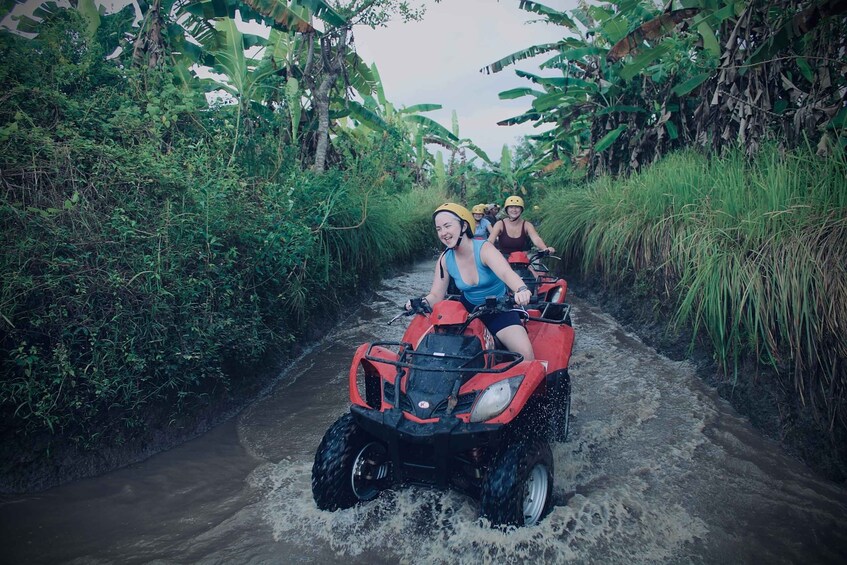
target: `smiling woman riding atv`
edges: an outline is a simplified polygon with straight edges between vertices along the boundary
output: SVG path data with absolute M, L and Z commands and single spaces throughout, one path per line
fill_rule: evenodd
M 375 499 L 382 490 L 407 484 L 456 489 L 478 500 L 480 515 L 496 526 L 537 524 L 552 506 L 554 464 L 550 441 L 565 441 L 569 430 L 571 389 L 568 366 L 574 340 L 574 330 L 567 322 L 570 306 L 537 299 L 527 311 L 514 309 L 530 301 L 530 292 L 502 256 L 486 241 L 472 240 L 474 221 L 468 210 L 456 204 L 444 204 L 433 213 L 436 230 L 447 249 L 437 261 L 431 292 L 424 298 L 411 300 L 404 313 L 413 318 L 400 341 L 376 341 L 358 346 L 347 378 L 351 408 L 330 426 L 317 449 L 312 469 L 312 494 L 318 509 L 333 511 Z M 462 301 L 443 299 L 452 278 L 463 293 Z M 512 351 L 497 348 L 493 333 Z M 515 299 L 505 296 L 506 284 L 515 291 Z
M 446 249 L 437 262 L 431 291 L 422 298 L 431 306 L 445 299 L 451 277 L 461 292 L 461 301 L 469 312 L 486 301 L 487 297 L 501 297 L 505 295 L 507 286 L 514 292 L 514 301 L 521 306 L 528 304 L 532 295 L 522 279 L 513 270 L 502 254 L 487 241 L 474 239 L 475 219 L 464 206 L 453 203 L 445 203 L 437 208 L 433 214 L 436 232 Z M 506 348 L 523 356 L 529 362 L 535 358 L 530 340 L 517 312 L 507 311 L 483 315 L 481 320 Z M 406 305 L 407 311 L 412 308 L 410 300 Z

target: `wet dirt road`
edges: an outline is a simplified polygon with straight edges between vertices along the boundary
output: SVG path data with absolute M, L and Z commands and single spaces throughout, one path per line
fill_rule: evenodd
M 667 360 L 626 332 L 610 317 L 576 297 L 571 297 L 576 340 L 571 371 L 574 392 L 572 433 L 568 443 L 555 445 L 554 509 L 538 526 L 505 533 L 487 528 L 478 520 L 476 503 L 458 494 L 415 488 L 383 493 L 377 500 L 354 509 L 332 513 L 317 511 L 311 498 L 310 473 L 313 454 L 326 428 L 347 409 L 346 376 L 354 348 L 363 341 L 400 338 L 406 322 L 385 326 L 407 297 L 427 291 L 434 263 L 425 262 L 385 282 L 373 298 L 280 376 L 278 387 L 234 419 L 194 441 L 116 472 L 28 496 L 0 496 L 0 563 L 556 563 L 842 563 L 847 562 L 847 489 L 819 478 L 760 435 L 696 377 L 690 364 Z

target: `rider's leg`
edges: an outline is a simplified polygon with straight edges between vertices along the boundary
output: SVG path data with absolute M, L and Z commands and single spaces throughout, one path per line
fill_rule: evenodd
M 500 340 L 505 347 L 511 351 L 522 354 L 525 360 L 530 361 L 535 359 L 533 349 L 525 328 L 521 325 L 511 325 L 502 329 L 496 333 L 496 337 Z

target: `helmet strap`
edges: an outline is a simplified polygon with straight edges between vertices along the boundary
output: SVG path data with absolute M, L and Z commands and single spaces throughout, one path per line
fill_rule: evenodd
M 464 226 L 468 223 L 461 219 L 461 230 L 460 235 L 453 249 L 460 247 L 459 246 L 462 242 L 464 238 L 465 232 L 465 228 Z M 443 279 L 444 277 L 444 269 L 442 264 L 441 266 L 441 257 L 443 257 L 450 248 L 446 248 L 439 259 L 440 274 L 440 278 Z

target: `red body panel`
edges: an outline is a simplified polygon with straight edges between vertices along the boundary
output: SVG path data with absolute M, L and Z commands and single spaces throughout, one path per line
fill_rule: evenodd
M 569 362 L 574 340 L 574 331 L 572 327 L 566 324 L 552 324 L 531 321 L 527 325 L 527 330 L 537 360 L 547 361 L 547 373 L 568 368 Z
M 574 329 L 566 324 L 529 320 L 525 325 L 536 356 L 535 361 L 523 361 L 508 369 L 508 361 L 493 366 L 504 370 L 495 373 L 485 372 L 477 373 L 461 386 L 458 394 L 463 395 L 476 391 L 481 392 L 494 383 L 523 374 L 523 381 L 508 407 L 497 416 L 485 422 L 495 424 L 505 424 L 511 422 L 520 412 L 530 397 L 536 394 L 545 394 L 547 386 L 547 374 L 567 368 L 574 339 Z M 371 356 L 396 361 L 403 357 L 402 344 L 397 352 L 377 345 L 363 344 L 357 349 L 349 374 L 350 401 L 354 404 L 367 407 L 367 403 L 360 392 L 363 378 L 376 376 L 380 379 L 381 411 L 392 408 L 393 399 L 384 397 L 384 383 L 395 384 L 398 371 L 402 372 L 401 387 L 405 393 L 408 370 L 386 363 L 365 359 L 369 346 Z M 416 314 L 401 340 L 416 350 L 425 335 L 443 330 L 448 331 L 467 321 L 468 312 L 459 301 L 445 300 L 435 305 L 431 314 Z M 479 338 L 483 350 L 495 350 L 495 342 L 489 331 L 479 319 L 473 319 L 463 331 L 463 335 Z M 404 418 L 419 423 L 435 422 L 439 419 L 423 420 L 404 411 Z M 468 422 L 470 417 L 470 412 L 454 415 L 460 420 Z M 539 310 L 530 310 L 530 316 L 539 316 Z M 491 368 L 494 360 L 487 358 L 486 365 Z M 556 281 L 550 287 L 562 288 Z

